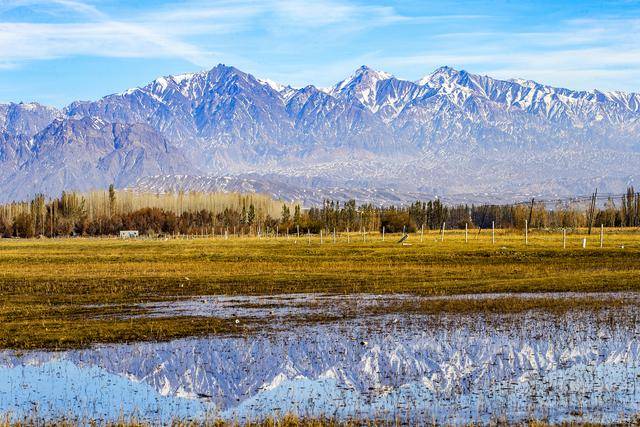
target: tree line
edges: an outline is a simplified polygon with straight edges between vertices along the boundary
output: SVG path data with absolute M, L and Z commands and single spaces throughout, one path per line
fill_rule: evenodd
M 592 211 L 581 202 L 566 202 L 550 207 L 544 202 L 509 204 L 466 204 L 446 205 L 439 200 L 417 201 L 410 205 L 381 207 L 370 204 L 357 205 L 354 200 L 344 202 L 327 200 L 320 206 L 304 209 L 298 203 L 284 203 L 263 195 L 230 193 L 181 193 L 157 195 L 118 191 L 111 187 L 106 191 L 81 194 L 67 191 L 57 198 L 48 199 L 40 194 L 28 202 L 0 205 L 0 237 L 24 237 L 93 236 L 116 235 L 122 230 L 136 230 L 145 235 L 189 235 L 234 233 L 241 234 L 313 233 L 338 231 L 369 232 L 385 231 L 391 233 L 441 229 L 445 223 L 447 228 L 524 228 L 525 222 L 532 228 L 578 228 L 603 225 L 607 227 L 640 227 L 640 196 L 631 188 L 619 199 L 610 198 Z

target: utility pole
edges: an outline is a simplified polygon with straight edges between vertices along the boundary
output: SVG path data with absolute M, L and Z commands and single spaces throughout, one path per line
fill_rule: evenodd
M 529 214 L 528 223 L 531 224 L 532 218 L 532 213 L 534 205 L 535 199 L 536 198 L 532 198 L 531 203 L 530 210 Z
M 593 192 L 590 208 L 589 214 L 588 231 L 588 235 L 591 235 L 592 227 L 595 213 L 595 209 L 597 196 L 597 187 L 594 194 Z

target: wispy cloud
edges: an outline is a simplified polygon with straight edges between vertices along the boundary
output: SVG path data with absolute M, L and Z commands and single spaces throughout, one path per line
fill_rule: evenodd
M 13 65 L 26 61 L 85 55 L 111 57 L 135 57 L 139 58 L 162 57 L 171 57 L 183 59 L 200 66 L 209 66 L 221 54 L 210 48 L 213 43 L 192 40 L 198 36 L 227 35 L 244 31 L 259 26 L 270 32 L 294 31 L 297 27 L 309 30 L 339 26 L 342 31 L 357 31 L 373 26 L 386 25 L 406 19 L 389 7 L 358 5 L 332 0 L 303 1 L 299 0 L 251 0 L 204 2 L 190 2 L 166 5 L 155 11 L 124 17 L 114 17 L 103 12 L 93 5 L 76 0 L 15 0 L 4 4 L 2 10 L 6 11 L 19 6 L 46 7 L 50 10 L 67 10 L 81 16 L 73 22 L 51 23 L 29 22 L 0 22 L 0 64 Z
M 0 3 L 0 13 L 6 12 L 18 8 L 28 8 L 54 16 L 68 15 L 70 13 L 85 17 L 97 19 L 102 19 L 106 17 L 101 11 L 91 4 L 76 0 L 5 0 Z
M 603 19 L 576 19 L 561 21 L 556 28 L 532 31 L 473 31 L 438 34 L 432 38 L 438 43 L 440 53 L 430 51 L 421 54 L 386 56 L 380 57 L 380 62 L 390 68 L 406 69 L 410 67 L 421 67 L 428 70 L 444 64 L 481 72 L 500 78 L 522 77 L 552 84 L 575 86 L 579 88 L 593 88 L 594 84 L 608 89 L 621 88 L 634 73 L 640 74 L 640 20 L 633 18 Z
M 134 57 L 138 58 L 172 56 L 183 58 L 197 64 L 205 54 L 195 46 L 170 37 L 164 36 L 148 28 L 115 21 L 106 21 L 99 24 L 50 24 L 4 23 L 0 25 L 0 63 L 18 63 L 22 61 L 50 59 L 78 55 L 95 55 L 109 57 Z
M 93 56 L 134 58 L 169 57 L 182 58 L 197 64 L 209 55 L 197 46 L 180 39 L 170 30 L 160 31 L 161 26 L 133 20 L 115 19 L 90 4 L 72 0 L 18 0 L 11 2 L 13 7 L 22 6 L 38 7 L 45 6 L 57 11 L 64 10 L 77 14 L 75 22 L 50 23 L 30 22 L 0 22 L 0 64 L 13 65 L 26 61 L 39 60 L 86 55 Z M 10 6 L 5 4 L 5 11 Z
M 384 25 L 410 20 L 411 18 L 400 15 L 391 7 L 383 6 L 357 5 L 328 0 L 305 2 L 294 0 L 285 0 L 272 3 L 274 14 L 281 21 L 285 21 L 290 25 L 308 28 L 314 28 L 332 25 L 342 25 L 349 24 L 359 26 L 357 27 Z
M 38 61 L 59 58 L 135 58 L 168 60 L 188 69 L 207 68 L 219 62 L 229 63 L 259 75 L 295 85 L 309 84 L 330 85 L 360 65 L 367 64 L 405 78 L 416 79 L 442 65 L 449 65 L 503 78 L 518 77 L 538 80 L 546 83 L 579 88 L 593 87 L 635 89 L 640 88 L 640 19 L 628 14 L 580 18 L 580 14 L 569 13 L 558 19 L 547 19 L 542 11 L 536 19 L 497 13 L 484 2 L 469 2 L 457 7 L 436 2 L 402 2 L 395 4 L 381 0 L 167 0 L 160 3 L 122 2 L 119 7 L 102 0 L 0 0 L 0 69 L 20 67 Z

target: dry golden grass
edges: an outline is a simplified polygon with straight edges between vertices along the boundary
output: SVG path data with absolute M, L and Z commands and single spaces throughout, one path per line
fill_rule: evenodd
M 567 249 L 563 249 L 561 233 L 531 232 L 527 246 L 521 233 L 496 231 L 496 243 L 492 244 L 491 231 L 469 233 L 469 243 L 464 243 L 464 232 L 447 232 L 442 243 L 437 232 L 426 233 L 421 243 L 419 234 L 410 236 L 408 246 L 396 245 L 399 236 L 368 235 L 365 242 L 360 234 L 340 235 L 336 244 L 326 235 L 322 245 L 318 236 L 313 236 L 309 245 L 307 237 L 251 238 L 172 240 L 61 239 L 47 240 L 0 240 L 0 347 L 27 348 L 58 348 L 84 346 L 94 342 L 167 339 L 182 336 L 234 331 L 221 320 L 190 317 L 126 320 L 132 304 L 195 295 L 230 294 L 261 294 L 305 292 L 356 293 L 411 293 L 426 295 L 497 292 L 608 291 L 640 290 L 640 234 L 635 230 L 607 230 L 604 248 L 599 248 L 599 235 L 569 234 Z M 493 304 L 463 302 L 442 304 L 442 310 L 486 309 L 503 310 L 512 305 L 503 303 L 501 308 Z M 583 236 L 588 238 L 587 250 L 580 247 Z
M 177 420 L 171 423 L 172 427 L 272 427 L 397 427 L 407 425 L 403 420 L 338 420 L 330 418 L 302 418 L 292 415 L 286 415 L 279 418 L 271 418 L 258 422 L 250 422 L 243 424 L 215 420 L 200 422 L 187 422 Z M 497 419 L 491 424 L 498 425 L 514 425 L 524 427 L 545 427 L 553 425 L 568 427 L 596 427 L 604 424 L 592 423 L 567 422 L 556 424 L 550 424 L 544 421 L 535 420 L 515 424 L 501 421 Z M 41 426 L 70 427 L 79 424 L 76 422 L 61 420 L 55 422 L 45 423 L 35 420 L 26 420 L 18 422 L 12 422 L 8 420 L 0 421 L 0 427 L 30 427 Z M 146 427 L 152 424 L 133 420 L 123 421 L 107 425 L 111 427 Z M 639 425 L 638 421 L 632 421 L 624 425 Z M 90 421 L 83 424 L 99 425 Z M 437 425 L 424 422 L 420 425 Z

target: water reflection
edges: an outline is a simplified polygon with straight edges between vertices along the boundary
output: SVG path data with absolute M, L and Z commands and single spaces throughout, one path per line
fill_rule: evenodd
M 6 351 L 0 355 L 0 410 L 21 418 L 34 412 L 49 420 L 60 416 L 109 420 L 134 417 L 165 423 L 173 418 L 246 420 L 290 412 L 305 416 L 327 416 L 343 418 L 399 418 L 409 422 L 484 423 L 501 418 L 512 422 L 526 419 L 612 421 L 629 419 L 640 411 L 640 374 L 639 331 L 635 308 L 617 312 L 573 312 L 559 317 L 537 312 L 514 315 L 478 315 L 412 316 L 397 314 L 297 327 L 287 331 L 284 327 L 244 337 L 218 337 L 176 340 L 171 342 L 103 346 L 88 350 L 55 353 L 37 352 L 21 355 Z

